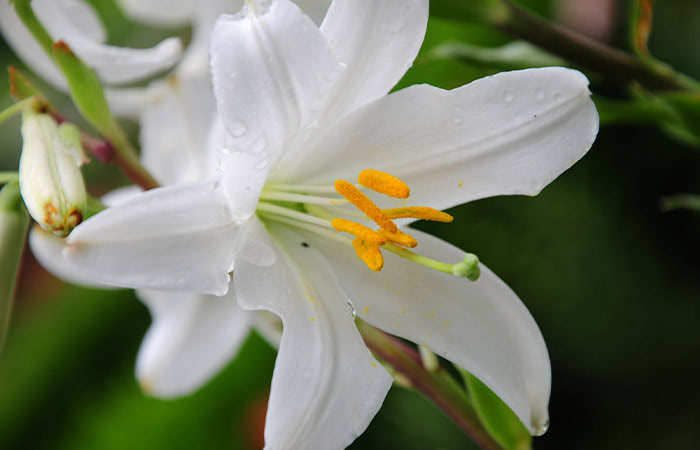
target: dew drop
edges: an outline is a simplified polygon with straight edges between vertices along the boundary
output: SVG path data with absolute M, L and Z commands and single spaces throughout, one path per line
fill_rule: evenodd
M 263 151 L 266 146 L 266 140 L 264 137 L 260 137 L 254 141 L 251 145 L 250 149 L 250 153 L 257 154 Z
M 265 168 L 269 163 L 270 159 L 268 158 L 264 158 L 256 164 L 255 168 L 259 170 L 261 170 Z
M 353 305 L 349 302 L 347 302 L 347 304 L 349 308 L 353 318 L 353 321 L 356 317 L 357 316 L 356 311 Z
M 540 426 L 536 429 L 536 433 L 535 436 L 540 436 L 546 433 L 548 429 L 550 424 L 549 420 L 547 420 Z
M 455 117 L 452 119 L 455 124 L 459 124 L 463 122 L 463 119 L 460 117 Z
M 560 91 L 559 93 L 558 91 L 553 93 L 552 97 L 554 101 L 558 101 L 561 97 Z
M 245 123 L 239 120 L 234 120 L 229 123 L 228 130 L 231 135 L 235 137 L 239 137 L 245 134 L 247 130 Z
M 540 101 L 544 100 L 545 96 L 545 92 L 543 88 L 539 87 L 541 88 L 536 88 L 535 93 L 536 100 Z
M 515 96 L 513 91 L 510 89 L 506 89 L 503 94 L 503 98 L 506 103 L 510 103 L 514 100 Z

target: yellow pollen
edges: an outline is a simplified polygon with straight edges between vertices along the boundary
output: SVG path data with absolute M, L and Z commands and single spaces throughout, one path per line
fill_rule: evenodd
M 366 242 L 359 238 L 352 240 L 352 244 L 355 249 L 357 255 L 372 271 L 379 271 L 382 269 L 384 262 L 383 257 L 379 248 L 377 245 Z
M 414 237 L 399 230 L 395 233 L 389 232 L 383 229 L 379 229 L 378 233 L 389 241 L 400 245 L 406 247 L 413 248 L 417 246 L 418 244 Z
M 404 199 L 408 198 L 410 194 L 410 190 L 409 186 L 399 179 L 389 174 L 379 171 L 371 169 L 367 169 L 362 171 L 359 175 L 358 180 L 360 184 L 368 188 L 391 197 Z
M 389 219 L 406 218 L 414 218 L 433 221 L 449 223 L 452 222 L 454 218 L 449 214 L 430 207 L 422 207 L 410 206 L 408 207 L 403 207 L 388 209 L 383 209 L 382 211 Z
M 365 226 L 358 223 L 341 218 L 336 218 L 331 221 L 333 228 L 340 232 L 347 232 L 354 235 L 361 240 L 371 245 L 380 246 L 386 244 L 386 239 L 373 230 Z
M 375 222 L 382 228 L 391 232 L 396 232 L 398 229 L 396 225 L 384 214 L 380 208 L 376 205 L 366 196 L 362 192 L 349 182 L 340 179 L 336 181 L 334 186 L 337 192 L 343 196 Z

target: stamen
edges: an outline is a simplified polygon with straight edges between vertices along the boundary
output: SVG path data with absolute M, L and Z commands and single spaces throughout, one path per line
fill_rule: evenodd
M 455 219 L 449 214 L 433 208 L 427 207 L 422 207 L 410 206 L 408 207 L 403 207 L 387 209 L 383 209 L 382 211 L 389 219 L 406 218 L 413 218 L 448 223 L 452 222 Z
M 410 194 L 410 190 L 409 186 L 397 178 L 389 174 L 372 169 L 366 169 L 361 172 L 358 178 L 360 184 L 368 188 L 391 197 L 404 199 L 408 198 Z
M 338 206 L 350 203 L 346 200 L 315 196 L 311 196 L 302 194 L 282 192 L 263 190 L 259 199 L 266 200 L 285 201 L 290 202 L 301 203 L 316 204 L 332 206 Z
M 410 235 L 403 232 L 399 230 L 395 233 L 388 232 L 387 230 L 381 229 L 377 231 L 377 232 L 388 241 L 398 244 L 405 247 L 413 248 L 417 246 L 418 244 L 415 238 Z
M 354 235 L 367 243 L 375 245 L 385 245 L 387 240 L 376 232 L 365 226 L 355 222 L 340 218 L 336 218 L 331 221 L 331 225 L 339 232 L 347 232 Z
M 383 267 L 384 262 L 382 254 L 378 246 L 369 243 L 359 238 L 357 238 L 352 241 L 353 248 L 354 247 L 357 255 L 372 271 L 380 271 Z
M 383 214 L 382 210 L 358 189 L 350 183 L 341 179 L 335 182 L 335 190 L 346 198 L 381 227 L 390 232 L 395 232 L 399 229 L 388 217 Z
M 321 219 L 317 217 L 287 208 L 264 202 L 259 202 L 257 209 L 259 211 L 273 213 L 277 215 L 285 216 L 304 222 L 310 223 L 321 226 L 330 228 L 328 221 Z

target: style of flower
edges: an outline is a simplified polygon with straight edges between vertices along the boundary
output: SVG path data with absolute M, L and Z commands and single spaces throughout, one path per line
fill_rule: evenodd
M 32 247 L 55 262 L 65 274 L 88 282 L 145 289 L 171 290 L 174 303 L 183 292 L 217 295 L 248 310 L 268 310 L 282 318 L 284 328 L 271 388 L 265 434 L 267 448 L 341 448 L 348 445 L 369 425 L 393 380 L 368 351 L 354 325 L 354 314 L 377 328 L 425 346 L 477 376 L 508 404 L 534 435 L 546 427 L 551 368 L 543 338 L 528 311 L 511 290 L 483 265 L 475 283 L 460 277 L 464 252 L 428 234 L 396 225 L 395 220 L 450 219 L 439 210 L 480 198 L 516 194 L 534 195 L 586 153 L 598 132 L 598 118 L 583 74 L 560 67 L 497 74 L 449 91 L 421 84 L 387 95 L 411 64 L 422 43 L 428 16 L 428 0 L 334 0 L 320 29 L 289 0 L 248 1 L 239 15 L 220 17 L 211 37 L 211 61 L 217 108 L 223 127 L 210 140 L 219 144 L 217 175 L 206 180 L 175 184 L 135 195 L 80 224 L 64 243 L 33 232 Z M 222 351 L 215 341 L 227 325 L 217 314 L 217 302 L 201 302 L 199 316 L 206 330 L 195 342 L 178 342 L 192 359 L 181 364 L 195 367 L 203 355 Z M 164 297 L 159 306 L 165 315 L 170 305 Z M 380 209 L 373 199 L 383 199 Z

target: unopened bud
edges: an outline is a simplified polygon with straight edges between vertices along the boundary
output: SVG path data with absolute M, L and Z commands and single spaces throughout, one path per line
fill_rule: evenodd
M 462 261 L 454 265 L 452 269 L 452 273 L 456 276 L 466 278 L 472 281 L 476 281 L 480 275 L 479 259 L 476 255 L 471 253 L 467 253 Z
M 79 132 L 75 126 L 67 123 L 58 125 L 50 115 L 39 113 L 28 109 L 24 112 L 21 130 L 23 139 L 23 147 L 19 169 L 20 187 L 23 199 L 31 216 L 45 229 L 60 237 L 68 235 L 83 219 L 86 208 L 86 192 L 80 166 L 86 159 L 81 148 Z

